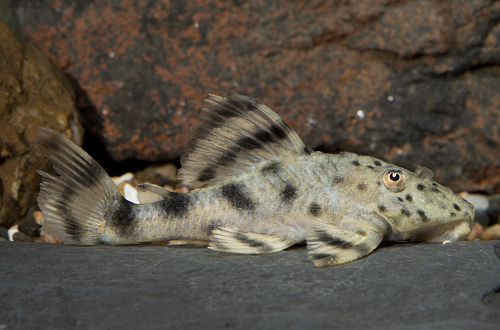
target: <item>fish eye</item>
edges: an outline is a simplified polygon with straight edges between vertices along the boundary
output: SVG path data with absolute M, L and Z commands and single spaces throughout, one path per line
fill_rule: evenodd
M 390 191 L 395 192 L 399 192 L 403 190 L 404 190 L 405 186 L 406 179 L 406 175 L 403 171 L 396 169 L 389 169 L 384 172 L 382 176 L 382 180 L 384 184 L 385 187 Z

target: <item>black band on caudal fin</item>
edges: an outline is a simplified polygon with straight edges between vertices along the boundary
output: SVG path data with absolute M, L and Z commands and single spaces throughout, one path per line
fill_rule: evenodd
M 69 243 L 90 245 L 102 243 L 113 244 L 113 239 L 106 237 L 107 218 L 113 213 L 109 212 L 128 202 L 122 196 L 115 185 L 102 168 L 95 160 L 70 140 L 58 133 L 46 128 L 38 128 L 34 140 L 40 151 L 52 162 L 54 170 L 60 175 L 56 176 L 43 172 L 38 172 L 42 177 L 38 202 L 45 218 L 42 229 L 46 232 L 57 237 L 64 242 Z

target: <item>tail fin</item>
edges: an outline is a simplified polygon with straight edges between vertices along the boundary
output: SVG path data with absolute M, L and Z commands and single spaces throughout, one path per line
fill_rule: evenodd
M 51 161 L 54 169 L 60 176 L 55 176 L 44 172 L 38 171 L 42 178 L 38 200 L 39 205 L 44 215 L 45 219 L 42 229 L 49 234 L 56 236 L 65 243 L 92 245 L 93 244 L 112 244 L 116 243 L 106 235 L 107 220 L 112 218 L 114 211 L 130 207 L 129 202 L 124 199 L 115 185 L 100 165 L 89 155 L 67 138 L 47 128 L 38 128 L 34 140 L 39 148 Z

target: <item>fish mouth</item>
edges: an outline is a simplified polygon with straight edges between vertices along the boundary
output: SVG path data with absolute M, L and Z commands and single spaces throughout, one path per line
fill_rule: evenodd
M 474 220 L 470 217 L 466 218 L 452 221 L 438 225 L 425 229 L 421 232 L 416 234 L 411 240 L 413 242 L 441 242 L 445 243 L 453 241 L 463 240 L 469 235 L 472 230 Z

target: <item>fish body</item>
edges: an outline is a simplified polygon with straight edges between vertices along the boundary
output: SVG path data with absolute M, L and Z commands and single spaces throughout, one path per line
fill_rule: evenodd
M 42 229 L 68 243 L 83 244 L 131 244 L 144 242 L 178 240 L 203 240 L 212 250 L 248 254 L 258 254 L 280 251 L 296 243 L 307 242 L 309 258 L 319 267 L 341 264 L 358 259 L 372 252 L 382 240 L 399 241 L 412 240 L 445 242 L 464 239 L 472 230 L 474 207 L 445 187 L 432 181 L 432 172 L 420 166 L 414 173 L 376 158 L 349 153 L 331 154 L 316 152 L 305 146 L 295 132 L 273 111 L 254 99 L 238 95 L 227 98 L 211 95 L 202 116 L 203 122 L 187 145 L 178 178 L 192 182 L 196 189 L 186 194 L 177 193 L 149 184 L 138 185 L 140 204 L 133 204 L 124 199 L 103 169 L 86 153 L 63 136 L 47 129 L 38 129 L 36 142 L 53 163 L 58 176 L 41 172 L 42 179 L 39 203 L 46 219 Z

